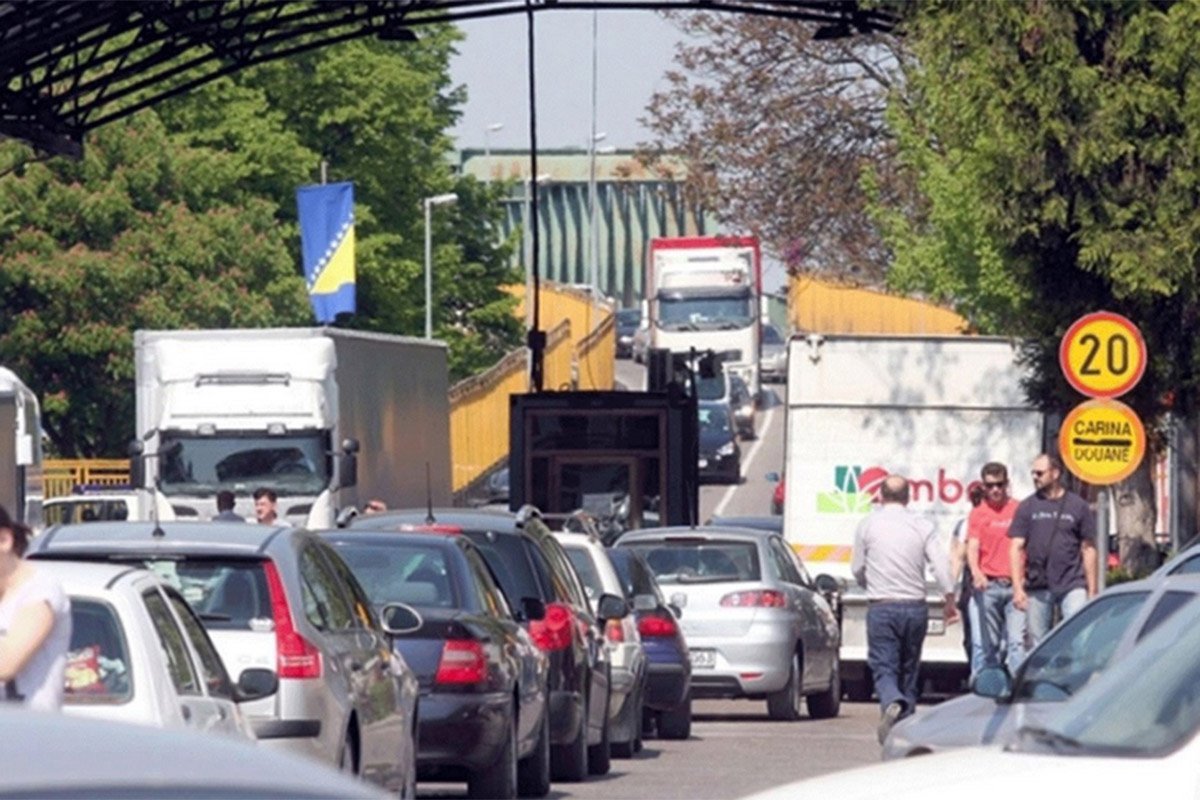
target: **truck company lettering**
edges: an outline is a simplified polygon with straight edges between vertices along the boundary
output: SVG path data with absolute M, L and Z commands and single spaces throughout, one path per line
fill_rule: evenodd
M 835 469 L 835 491 L 817 493 L 818 511 L 822 513 L 869 513 L 883 480 L 890 474 L 886 469 L 876 466 L 865 468 L 854 466 L 840 466 Z M 972 479 L 964 481 L 948 476 L 946 468 L 938 468 L 934 479 L 909 477 L 911 499 L 912 503 L 932 503 L 953 504 L 966 501 L 969 491 L 979 481 Z

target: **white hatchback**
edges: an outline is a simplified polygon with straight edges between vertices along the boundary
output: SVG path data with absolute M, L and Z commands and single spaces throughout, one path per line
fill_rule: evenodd
M 72 632 L 65 681 L 64 710 L 71 715 L 143 724 L 161 728 L 181 728 L 217 732 L 251 740 L 255 737 L 236 702 L 270 695 L 278 684 L 273 673 L 263 669 L 243 678 L 241 687 L 233 685 L 219 656 L 197 616 L 175 589 L 151 571 L 120 565 L 40 560 L 35 566 L 60 582 L 71 603 Z

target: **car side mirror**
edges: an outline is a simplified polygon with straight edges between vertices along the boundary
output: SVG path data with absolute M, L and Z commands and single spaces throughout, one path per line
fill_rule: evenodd
M 349 527 L 352 521 L 359 516 L 358 509 L 352 506 L 349 506 L 342 509 L 337 515 L 335 521 L 336 528 L 345 528 Z
M 998 667 L 985 667 L 978 672 L 971 682 L 971 691 L 978 696 L 994 699 L 998 702 L 1004 702 L 1011 699 L 1013 688 L 1012 680 L 1005 669 Z
M 234 700 L 239 703 L 261 699 L 275 694 L 278 690 L 279 682 L 277 673 L 273 670 L 262 668 L 247 668 L 241 672 L 236 685 L 234 695 Z
M 546 614 L 546 608 L 545 604 L 541 599 L 534 597 L 523 597 L 520 602 L 519 621 L 538 621 L 544 619 Z
M 839 601 L 841 586 L 837 580 L 830 575 L 822 573 L 816 576 L 814 580 L 814 585 L 816 589 L 828 602 L 832 609 L 836 611 Z
M 606 593 L 601 595 L 597 604 L 597 617 L 603 621 L 622 618 L 628 615 L 629 611 L 629 606 L 626 600 L 613 594 Z
M 391 603 L 384 606 L 381 610 L 380 616 L 382 626 L 385 632 L 392 636 L 401 636 L 418 630 L 422 627 L 423 622 L 418 612 L 412 607 L 403 603 Z

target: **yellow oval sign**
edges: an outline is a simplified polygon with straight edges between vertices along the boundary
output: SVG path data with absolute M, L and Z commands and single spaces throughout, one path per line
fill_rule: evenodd
M 1133 410 L 1119 401 L 1101 399 L 1086 401 L 1073 409 L 1066 417 L 1059 433 L 1059 446 L 1064 464 L 1071 472 L 1086 482 L 1097 485 L 1114 484 L 1129 476 L 1139 465 L 1145 453 L 1146 437 L 1142 422 Z
M 1060 345 L 1060 365 L 1069 383 L 1079 392 L 1090 397 L 1115 398 L 1128 392 L 1138 383 L 1145 371 L 1147 362 L 1147 350 L 1143 337 L 1135 324 L 1120 314 L 1102 311 L 1085 315 L 1076 321 L 1065 334 Z

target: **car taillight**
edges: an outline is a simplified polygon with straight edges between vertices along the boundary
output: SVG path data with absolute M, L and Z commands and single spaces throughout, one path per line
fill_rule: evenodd
M 784 593 L 773 590 L 757 590 L 731 593 L 724 596 L 719 603 L 724 607 L 754 607 L 787 608 L 787 599 Z
M 561 650 L 569 648 L 572 643 L 572 627 L 574 623 L 574 615 L 568 607 L 557 603 L 546 604 L 546 611 L 544 619 L 530 622 L 529 632 L 536 645 L 541 649 L 548 652 Z
M 625 640 L 624 630 L 622 622 L 616 619 L 609 619 L 605 625 L 605 636 L 607 641 L 614 643 L 623 643 Z
M 295 628 L 284 588 L 276 565 L 270 561 L 266 561 L 264 568 L 271 604 L 276 638 L 277 660 L 277 674 L 280 679 L 320 679 L 322 672 L 321 652 L 303 637 Z
M 677 628 L 676 623 L 670 618 L 659 616 L 641 616 L 638 621 L 638 633 L 644 638 L 669 638 L 676 636 Z
M 445 640 L 434 683 L 441 685 L 454 685 L 475 684 L 483 682 L 487 679 L 488 673 L 487 661 L 481 644 L 473 640 Z

